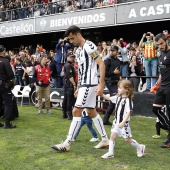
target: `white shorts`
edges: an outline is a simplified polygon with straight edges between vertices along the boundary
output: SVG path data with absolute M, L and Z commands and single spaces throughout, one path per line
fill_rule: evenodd
M 129 127 L 123 127 L 122 129 L 117 126 L 119 125 L 114 125 L 114 126 L 111 130 L 111 132 L 113 132 L 117 133 L 118 136 L 125 138 L 132 137 L 131 130 L 131 128 Z
M 94 87 L 80 87 L 78 90 L 78 94 L 77 99 L 75 105 L 75 107 L 80 108 L 95 108 L 96 106 L 96 90 L 97 86 L 92 86 Z

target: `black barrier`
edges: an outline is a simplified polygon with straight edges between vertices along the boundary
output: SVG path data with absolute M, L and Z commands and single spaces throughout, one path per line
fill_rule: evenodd
M 135 96 L 133 102 L 134 106 L 132 115 L 139 115 L 144 116 L 153 117 L 155 116 L 152 112 L 152 106 L 154 98 L 154 96 L 152 93 L 140 92 L 135 92 Z M 51 89 L 51 94 L 53 93 L 53 96 L 52 94 L 50 101 L 51 99 L 51 106 L 54 108 L 61 109 L 63 97 L 64 91 L 62 88 L 59 88 L 55 89 Z M 104 100 L 99 95 L 96 100 L 96 107 L 97 111 L 102 112 L 100 113 L 105 114 L 105 112 L 109 103 L 108 101 Z M 25 98 L 24 101 L 24 105 L 28 105 L 28 103 L 29 103 L 27 98 Z M 31 103 L 31 106 L 35 106 L 38 107 L 35 104 Z M 103 92 L 106 94 L 109 92 L 107 90 Z M 20 98 L 18 101 L 18 104 L 20 104 Z M 59 95 L 56 94 L 59 93 Z M 53 92 L 58 92 L 56 93 Z M 37 101 L 36 102 L 37 104 Z

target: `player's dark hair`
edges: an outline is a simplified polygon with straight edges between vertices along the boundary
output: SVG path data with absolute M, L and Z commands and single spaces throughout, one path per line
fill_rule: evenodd
M 78 33 L 82 34 L 81 33 L 81 29 L 78 27 L 74 25 L 70 26 L 65 32 L 65 37 L 66 37 L 71 33 L 74 35 Z

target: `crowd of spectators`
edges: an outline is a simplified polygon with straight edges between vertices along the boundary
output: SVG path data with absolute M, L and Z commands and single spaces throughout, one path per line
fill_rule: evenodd
M 26 18 L 31 18 L 29 17 L 48 15 L 57 13 L 68 12 L 84 9 L 91 8 L 107 6 L 113 5 L 118 3 L 122 3 L 134 1 L 135 0 L 0 0 L 0 20 L 3 21 L 8 21 Z M 146 0 L 141 0 L 144 1 Z
M 46 50 L 43 46 L 39 44 L 35 47 L 21 45 L 18 51 L 14 51 L 10 50 L 6 52 L 6 56 L 10 56 L 11 60 L 11 65 L 13 66 L 13 70 L 15 75 L 15 84 L 18 84 L 22 86 L 27 85 L 32 83 L 32 79 L 34 71 L 34 67 L 40 62 L 41 58 L 46 57 L 49 61 L 49 65 L 53 66 L 51 71 L 52 73 L 53 84 L 57 89 L 62 87 L 62 78 L 60 74 L 62 67 L 66 61 L 65 53 L 72 52 L 76 54 L 77 48 L 70 44 L 68 40 L 60 38 L 56 45 L 56 49 Z M 118 57 L 121 62 L 120 71 L 123 78 L 127 77 L 131 81 L 134 86 L 134 91 L 138 91 L 139 87 L 139 83 L 142 82 L 141 89 L 146 80 L 145 76 L 148 75 L 145 68 L 147 63 L 153 59 L 158 61 L 158 56 L 160 55 L 160 51 L 159 51 L 154 48 L 153 50 L 156 52 L 153 58 L 149 58 L 149 61 L 146 57 L 146 53 L 144 45 L 153 42 L 153 34 L 149 32 L 149 33 L 143 35 L 142 38 L 144 42 L 141 45 L 141 41 L 139 42 L 128 43 L 123 40 L 123 38 L 118 39 L 114 39 L 111 41 L 107 41 L 98 42 L 97 46 L 100 57 L 104 60 L 110 56 L 110 48 L 113 44 L 119 47 L 119 52 Z M 166 34 L 168 38 L 170 37 L 168 31 L 164 30 L 163 34 Z M 156 65 L 156 75 L 153 76 L 159 76 L 158 75 L 158 65 Z M 155 85 L 153 82 L 149 84 L 150 88 Z M 147 41 L 149 35 L 150 37 L 151 41 Z M 148 92 L 151 89 L 144 89 Z M 150 74 L 150 79 L 154 74 Z M 140 80 L 140 75 L 142 77 Z

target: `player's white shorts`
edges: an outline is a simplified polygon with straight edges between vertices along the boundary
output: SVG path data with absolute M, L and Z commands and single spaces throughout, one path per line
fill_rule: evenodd
M 118 125 L 114 125 L 114 126 L 111 130 L 111 132 L 113 132 L 117 133 L 118 136 L 125 138 L 132 137 L 131 130 L 131 129 L 132 128 L 128 127 L 119 128 Z
M 96 106 L 96 90 L 97 86 L 92 86 L 94 87 L 80 87 L 78 90 L 78 94 L 77 99 L 75 105 L 75 107 L 80 108 L 95 108 Z

